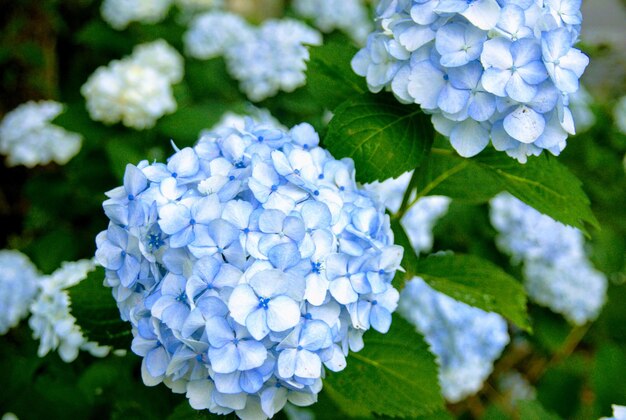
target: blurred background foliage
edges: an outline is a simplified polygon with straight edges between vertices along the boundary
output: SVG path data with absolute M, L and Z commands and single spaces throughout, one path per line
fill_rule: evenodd
M 97 67 L 130 53 L 136 43 L 162 38 L 182 52 L 183 26 L 178 23 L 175 10 L 161 23 L 148 26 L 134 23 L 121 33 L 111 28 L 100 19 L 97 0 L 0 0 L 0 117 L 23 102 L 34 99 L 54 99 L 67 104 L 67 110 L 54 123 L 85 136 L 81 152 L 63 168 L 54 164 L 32 169 L 0 167 L 0 248 L 13 247 L 26 253 L 43 273 L 51 273 L 63 262 L 94 256 L 94 236 L 107 225 L 101 207 L 104 192 L 120 184 L 126 162 L 137 163 L 140 159 L 161 160 L 171 152 L 170 139 L 180 147 L 194 144 L 200 131 L 213 125 L 225 111 L 246 112 L 247 100 L 227 73 L 222 58 L 203 62 L 186 58 L 185 80 L 174 88 L 179 110 L 159 120 L 154 129 L 138 132 L 119 126 L 105 126 L 89 119 L 79 88 Z M 593 109 L 597 122 L 589 131 L 570 139 L 561 159 L 583 182 L 602 230 L 592 230 L 588 241 L 593 263 L 610 278 L 607 304 L 596 323 L 573 329 L 563 318 L 535 305 L 530 310 L 534 334 L 512 331 L 512 340 L 481 393 L 448 408 L 461 419 L 540 418 L 590 419 L 611 414 L 610 404 L 626 404 L 626 177 L 624 169 L 626 137 L 615 128 L 612 110 L 618 95 L 624 92 L 626 63 L 623 45 L 598 40 L 583 47 L 593 60 L 583 80 L 596 100 Z M 198 415 L 190 409 L 183 395 L 176 395 L 162 385 L 151 389 L 142 384 L 139 369 L 139 358 L 130 353 L 124 357 L 93 358 L 83 353 L 75 363 L 64 364 L 55 352 L 40 360 L 28 328 L 12 329 L 0 342 L 0 370 L 4 379 L 0 394 L 0 414 L 11 411 L 21 418 L 193 418 Z M 495 232 L 489 223 L 487 206 L 454 201 L 447 215 L 436 225 L 434 250 L 452 250 L 475 254 L 491 260 L 519 279 L 522 275 L 494 245 Z M 288 126 L 306 120 L 323 132 L 324 111 L 306 86 L 288 94 L 282 93 L 259 104 Z M 536 390 L 536 400 L 517 404 L 498 385 L 500 378 L 514 370 L 525 376 Z M 322 391 L 319 402 L 310 409 L 320 418 L 344 418 L 342 413 Z M 261 18 L 257 11 L 276 11 L 260 6 L 250 15 L 254 21 Z M 233 7 L 243 7 L 241 0 Z

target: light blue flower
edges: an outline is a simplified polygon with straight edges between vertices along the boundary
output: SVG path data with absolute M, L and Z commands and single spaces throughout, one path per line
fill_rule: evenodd
M 529 155 L 539 155 L 544 149 L 557 156 L 566 146 L 567 134 L 574 134 L 568 96 L 578 91 L 578 82 L 588 62 L 588 58 L 573 46 L 578 40 L 581 18 L 579 0 L 553 0 L 540 3 L 530 0 L 405 0 L 401 1 L 381 1 L 377 9 L 378 27 L 368 38 L 368 44 L 353 57 L 352 66 L 356 74 L 366 77 L 370 91 L 391 90 L 400 103 L 418 103 L 431 117 L 436 130 L 449 137 L 453 147 L 461 156 L 470 157 L 479 153 L 492 141 L 495 148 L 524 163 Z M 556 102 L 545 102 L 555 91 L 563 96 Z M 536 105 L 541 101 L 552 106 L 541 106 L 541 113 Z
M 402 257 L 401 248 L 393 245 L 390 221 L 380 204 L 368 193 L 357 188 L 352 160 L 336 160 L 319 145 L 319 136 L 309 124 L 301 124 L 287 131 L 268 120 L 260 124 L 248 119 L 236 126 L 223 126 L 205 133 L 196 147 L 178 150 L 166 164 L 145 162 L 128 167 L 124 186 L 111 191 L 103 208 L 112 221 L 108 230 L 96 236 L 97 256 L 106 269 L 105 285 L 111 287 L 122 317 L 133 325 L 133 350 L 142 357 L 142 378 L 147 385 L 165 384 L 176 392 L 185 392 L 192 407 L 223 414 L 260 417 L 271 416 L 288 401 L 306 406 L 316 400 L 326 368 L 337 372 L 345 368 L 347 353 L 363 348 L 362 334 L 371 327 L 383 332 L 389 328 L 396 292 L 390 283 Z
M 572 43 L 572 34 L 565 28 L 558 28 L 545 34 L 542 39 L 542 49 L 543 57 L 547 70 L 555 85 L 558 89 L 566 93 L 575 93 L 579 87 L 579 80 L 589 62 L 589 58 L 577 49 L 571 47 Z
M 541 60 L 541 51 L 539 47 L 533 40 L 525 39 L 512 42 L 502 38 L 496 38 L 485 43 L 480 59 L 485 68 L 485 72 L 482 78 L 482 83 L 487 91 L 501 97 L 509 97 L 515 101 L 522 102 L 530 102 L 537 92 L 537 85 L 544 81 L 548 76 L 545 66 Z
M 322 360 L 318 352 L 329 347 L 333 344 L 331 332 L 327 324 L 322 321 L 310 321 L 295 329 L 276 347 L 280 352 L 277 361 L 277 371 L 280 378 L 288 379 L 294 376 L 301 378 L 309 378 L 313 379 L 321 377 L 322 367 Z

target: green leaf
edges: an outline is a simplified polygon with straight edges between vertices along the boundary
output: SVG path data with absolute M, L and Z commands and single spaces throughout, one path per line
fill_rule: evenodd
M 171 414 L 167 418 L 167 420 L 192 420 L 215 419 L 222 419 L 225 417 L 212 413 L 208 410 L 195 410 L 190 406 L 189 401 L 185 400 L 185 401 L 176 406 Z
M 129 348 L 132 337 L 129 324 L 121 320 L 119 310 L 109 288 L 103 286 L 104 272 L 103 267 L 97 267 L 95 271 L 90 272 L 87 278 L 72 288 L 68 289 L 71 303 L 71 311 L 88 340 L 97 342 L 102 345 L 108 345 L 122 349 Z
M 492 263 L 472 255 L 448 254 L 444 255 L 432 255 L 426 258 L 418 260 L 415 275 L 421 277 L 433 288 L 455 299 L 486 311 L 498 313 L 512 321 L 521 328 L 530 330 L 530 325 L 527 315 L 525 291 L 521 284 L 498 267 Z
M 337 37 L 328 41 L 322 46 L 309 48 L 310 58 L 307 67 L 307 84 L 312 95 L 319 104 L 333 110 L 345 100 L 353 96 L 367 92 L 365 79 L 357 75 L 352 69 L 350 63 L 358 49 L 351 44 L 350 40 L 345 37 Z
M 425 342 L 412 325 L 398 316 L 394 316 L 390 331 L 385 335 L 374 332 L 366 335 L 364 349 L 357 353 L 350 353 L 345 371 L 337 373 L 329 373 L 324 382 L 324 390 L 345 413 L 354 416 L 366 416 L 371 413 L 395 417 L 412 417 L 430 414 L 443 408 L 443 401 L 438 384 L 436 363 Z
M 419 262 L 418 257 L 403 227 L 398 219 L 391 219 L 391 227 L 394 234 L 394 244 L 404 247 L 403 259 L 402 257 L 401 266 L 405 271 L 397 271 L 392 283 L 394 287 L 401 291 L 404 288 L 406 281 L 412 279 L 416 275 Z
M 461 157 L 451 150 L 437 147 L 432 149 L 429 161 L 424 163 L 426 171 L 423 181 L 417 188 L 417 196 L 434 195 L 446 195 L 452 198 L 477 202 L 485 202 L 499 192 L 507 191 L 530 206 L 558 221 L 585 231 L 585 222 L 598 228 L 598 223 L 590 208 L 589 200 L 581 187 L 581 182 L 564 166 L 553 157 L 545 153 L 538 157 L 529 157 L 527 164 L 520 164 L 503 153 L 492 150 L 486 150 L 476 157 L 469 159 Z
M 418 107 L 399 104 L 393 97 L 367 94 L 354 97 L 344 102 L 336 109 L 335 114 L 329 125 L 324 144 L 336 159 L 348 157 L 355 161 L 357 181 L 366 183 L 398 176 L 419 166 L 432 141 L 433 129 L 428 117 Z

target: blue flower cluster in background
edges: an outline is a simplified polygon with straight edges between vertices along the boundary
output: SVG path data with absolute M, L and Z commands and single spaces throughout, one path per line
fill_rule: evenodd
M 496 313 L 489 313 L 456 300 L 433 289 L 420 278 L 416 277 L 408 281 L 401 293 L 398 310 L 401 315 L 415 326 L 418 332 L 423 335 L 439 365 L 439 381 L 444 397 L 451 402 L 458 402 L 480 390 L 485 380 L 493 370 L 494 361 L 499 357 L 509 340 L 506 320 Z M 410 207 L 401 219 L 401 223 L 407 234 L 416 253 L 421 254 L 430 252 L 433 245 L 433 229 L 438 220 L 447 212 L 451 201 L 447 196 L 428 196 L 420 199 Z M 391 179 L 366 185 L 365 188 L 378 194 L 392 212 L 398 212 L 404 192 L 408 188 L 412 172 L 408 172 L 395 179 Z
M 389 88 L 402 103 L 417 103 L 430 114 L 437 130 L 450 138 L 452 146 L 464 157 L 475 156 L 491 142 L 495 149 L 503 151 L 523 163 L 531 155 L 539 155 L 545 148 L 556 156 L 565 148 L 567 136 L 575 131 L 568 98 L 579 89 L 579 79 L 588 63 L 588 57 L 572 46 L 578 41 L 582 19 L 580 11 L 581 0 L 382 0 L 376 12 L 380 27 L 368 37 L 367 46 L 354 57 L 352 66 L 356 73 L 366 78 L 371 92 Z
M 605 302 L 608 283 L 606 276 L 593 267 L 585 252 L 583 234 L 578 229 L 559 223 L 522 202 L 507 193 L 502 193 L 491 200 L 491 222 L 498 232 L 496 242 L 500 249 L 510 255 L 514 263 L 523 263 L 526 290 L 530 298 L 537 303 L 563 315 L 567 320 L 576 325 L 581 325 L 596 318 Z
M 200 15 L 194 19 L 184 37 L 185 49 L 190 56 L 204 60 L 224 55 L 229 73 L 240 83 L 240 88 L 251 101 L 259 101 L 274 96 L 280 91 L 291 92 L 305 84 L 306 62 L 309 58 L 309 52 L 305 45 L 322 45 L 322 37 L 320 33 L 297 20 L 289 18 L 268 20 L 258 27 L 249 24 L 240 16 L 227 12 L 213 11 Z
M 413 323 L 428 343 L 432 352 L 436 355 L 439 366 L 439 380 L 444 397 L 450 402 L 457 402 L 480 390 L 485 380 L 493 370 L 494 361 L 498 358 L 509 341 L 506 322 L 499 314 L 489 313 L 455 300 L 431 288 L 421 278 L 417 277 L 407 283 L 400 300 L 399 312 L 407 319 Z
M 393 244 L 393 236 L 384 207 L 356 186 L 351 159 L 336 160 L 318 145 L 319 137 L 309 124 L 299 124 L 288 131 L 249 120 L 243 129 L 224 127 L 204 135 L 195 147 L 178 150 L 165 164 L 144 162 L 127 166 L 123 185 L 109 192 L 103 207 L 111 221 L 107 230 L 98 234 L 96 259 L 106 268 L 106 285 L 112 288 L 123 318 L 133 324 L 133 352 L 143 357 L 142 374 L 146 385 L 164 383 L 176 392 L 186 393 L 192 407 L 222 414 L 236 411 L 239 416 L 272 417 L 288 401 L 301 406 L 314 403 L 321 388 L 325 367 L 335 372 L 345 369 L 348 350 L 357 351 L 363 347 L 362 334 L 370 328 L 387 333 L 400 294 L 390 284 L 402 257 L 402 248 Z

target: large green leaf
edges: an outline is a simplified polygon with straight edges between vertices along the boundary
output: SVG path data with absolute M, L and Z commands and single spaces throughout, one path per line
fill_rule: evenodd
M 527 316 L 526 301 L 526 294 L 521 284 L 497 266 L 488 261 L 473 255 L 446 254 L 442 255 L 434 255 L 418 260 L 415 274 L 423 279 L 433 288 L 455 299 L 486 311 L 499 313 L 513 322 L 520 327 L 529 330 L 530 326 Z
M 400 289 L 404 287 L 405 282 L 417 276 L 422 278 L 433 288 L 455 299 L 486 311 L 498 313 L 509 319 L 521 328 L 530 329 L 527 313 L 525 292 L 521 284 L 494 264 L 477 256 L 457 254 L 430 255 L 426 258 L 418 258 L 403 228 L 397 220 L 392 220 L 392 229 L 394 233 L 394 242 L 404 248 L 402 264 L 405 273 L 398 272 L 394 279 L 394 286 Z
M 72 288 L 68 289 L 71 303 L 71 311 L 88 340 L 97 342 L 102 345 L 107 345 L 123 349 L 130 347 L 132 336 L 129 324 L 121 320 L 118 308 L 109 288 L 103 286 L 104 268 L 99 267 L 94 271 L 90 272 L 87 278 Z
M 324 144 L 335 158 L 351 157 L 355 163 L 357 180 L 361 182 L 371 182 L 398 176 L 417 167 L 432 144 L 433 132 L 432 126 L 428 118 L 418 107 L 402 105 L 393 98 L 385 95 L 376 95 L 366 94 L 351 98 L 343 103 L 336 109 L 335 114 L 329 125 Z
M 529 157 L 527 164 L 520 164 L 503 153 L 492 150 L 486 150 L 476 157 L 469 159 L 461 157 L 451 150 L 437 147 L 432 149 L 428 162 L 423 163 L 426 171 L 423 181 L 417 188 L 418 196 L 433 195 L 446 195 L 453 198 L 483 203 L 501 191 L 507 191 L 530 206 L 558 221 L 585 231 L 585 222 L 598 228 L 598 223 L 590 208 L 589 200 L 581 187 L 581 182 L 564 166 L 553 157 L 545 153 L 538 157 Z
M 312 95 L 319 104 L 333 110 L 345 100 L 353 96 L 367 92 L 367 87 L 363 78 L 355 74 L 351 67 L 350 62 L 358 50 L 350 42 L 346 37 L 330 40 L 320 47 L 310 47 L 310 57 L 307 67 L 307 85 Z
M 364 349 L 357 353 L 351 353 L 347 361 L 347 369 L 338 373 L 329 373 L 324 382 L 324 390 L 343 411 L 354 416 L 366 416 L 370 413 L 395 417 L 413 417 L 432 413 L 441 409 L 443 404 L 437 377 L 437 367 L 433 355 L 428 351 L 428 346 L 412 325 L 395 315 L 390 331 L 384 335 L 373 332 L 366 335 Z

